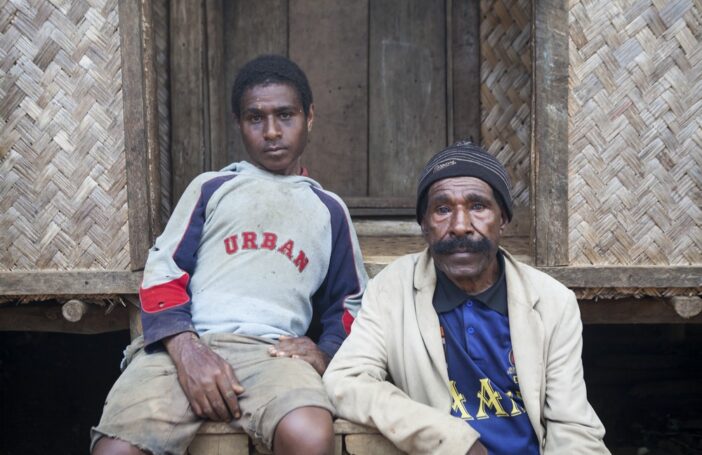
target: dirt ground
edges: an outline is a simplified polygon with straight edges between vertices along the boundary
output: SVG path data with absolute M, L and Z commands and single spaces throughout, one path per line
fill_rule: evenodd
M 606 442 L 615 455 L 670 455 L 702 453 L 702 349 L 702 326 L 678 326 L 646 325 L 642 326 L 586 326 L 585 331 L 584 364 L 590 400 L 607 428 Z M 127 331 L 97 335 L 74 335 L 43 333 L 0 332 L 0 455 L 34 455 L 50 453 L 65 455 L 84 455 L 88 453 L 89 429 L 98 421 L 104 399 L 111 385 L 119 373 L 118 366 L 122 351 L 129 339 Z

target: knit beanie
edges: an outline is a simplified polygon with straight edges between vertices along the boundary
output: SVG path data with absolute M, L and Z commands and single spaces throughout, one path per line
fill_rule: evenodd
M 426 210 L 427 204 L 426 198 L 429 187 L 435 182 L 443 179 L 462 176 L 479 178 L 489 184 L 492 188 L 502 209 L 506 212 L 507 220 L 511 221 L 513 213 L 512 209 L 511 184 L 509 176 L 504 166 L 492 155 L 480 147 L 468 141 L 459 141 L 439 152 L 428 162 L 420 174 L 417 195 L 416 215 L 418 223 L 421 223 Z

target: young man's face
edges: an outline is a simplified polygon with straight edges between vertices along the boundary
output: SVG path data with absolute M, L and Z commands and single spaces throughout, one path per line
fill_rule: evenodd
M 313 123 L 313 105 L 309 109 L 309 113 L 306 117 L 300 98 L 296 90 L 290 84 L 272 83 L 270 84 L 253 86 L 245 91 L 241 99 L 241 113 L 238 121 L 244 145 L 253 163 L 259 167 L 279 175 L 297 175 L 300 170 L 300 158 L 306 145 L 308 132 Z
M 480 179 L 472 177 L 455 177 L 436 181 L 427 191 L 427 208 L 422 221 L 422 230 L 436 265 L 441 270 L 456 284 L 469 293 L 481 292 L 492 284 L 497 270 L 497 250 L 500 237 L 506 222 L 490 185 Z

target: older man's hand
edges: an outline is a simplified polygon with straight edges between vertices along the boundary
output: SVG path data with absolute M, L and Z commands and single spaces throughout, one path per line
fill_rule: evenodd
M 320 350 L 316 344 L 309 337 L 293 337 L 281 336 L 278 343 L 270 347 L 268 351 L 271 356 L 278 357 L 287 357 L 298 358 L 306 361 L 322 376 L 331 359 L 327 354 Z
M 467 455 L 488 455 L 488 452 L 484 445 L 479 441 L 476 441 L 467 452 Z

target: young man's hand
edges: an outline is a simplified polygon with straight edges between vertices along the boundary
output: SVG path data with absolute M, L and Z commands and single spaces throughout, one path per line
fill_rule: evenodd
M 268 351 L 271 356 L 280 357 L 287 357 L 298 358 L 306 361 L 322 376 L 331 359 L 327 354 L 320 350 L 316 344 L 309 337 L 293 337 L 281 336 L 278 343 L 270 347 Z
M 238 381 L 231 366 L 221 357 L 200 340 L 193 332 L 183 332 L 164 340 L 164 344 L 176 366 L 179 382 L 196 415 L 216 421 L 226 421 L 232 418 L 238 419 L 240 415 L 237 396 L 245 391 Z

